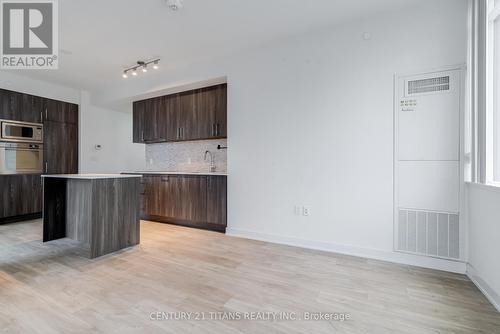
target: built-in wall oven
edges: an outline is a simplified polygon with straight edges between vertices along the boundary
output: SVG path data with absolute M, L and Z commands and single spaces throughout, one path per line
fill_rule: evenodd
M 0 174 L 12 174 L 43 173 L 43 145 L 41 144 L 18 143 L 0 142 Z
M 43 173 L 43 124 L 19 122 L 14 121 L 0 120 L 0 174 L 32 174 Z

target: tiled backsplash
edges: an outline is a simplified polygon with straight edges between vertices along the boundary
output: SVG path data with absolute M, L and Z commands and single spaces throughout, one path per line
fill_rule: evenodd
M 227 172 L 227 150 L 218 150 L 216 146 L 220 145 L 226 147 L 228 143 L 226 139 L 213 140 L 182 142 L 150 144 L 146 145 L 146 168 L 150 171 L 174 171 L 197 172 L 208 172 L 210 163 L 208 156 L 206 162 L 204 159 L 204 154 L 207 149 L 214 155 L 214 160 L 216 167 L 216 171 L 221 172 Z

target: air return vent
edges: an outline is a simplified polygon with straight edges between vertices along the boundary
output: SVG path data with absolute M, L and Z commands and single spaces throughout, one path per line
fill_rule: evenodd
M 456 259 L 460 258 L 459 245 L 459 214 L 406 209 L 399 209 L 398 216 L 398 225 L 397 250 L 407 252 L 436 257 Z
M 439 77 L 423 79 L 408 81 L 407 85 L 407 89 L 408 95 L 409 95 L 434 92 L 447 91 L 450 89 L 450 76 L 442 76 L 444 77 Z

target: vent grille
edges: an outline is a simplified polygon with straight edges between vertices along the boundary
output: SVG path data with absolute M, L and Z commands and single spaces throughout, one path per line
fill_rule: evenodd
M 416 94 L 433 92 L 446 91 L 450 89 L 450 76 L 444 76 L 442 77 L 430 78 L 426 79 L 414 80 L 408 82 L 408 95 Z
M 460 255 L 459 246 L 459 215 L 454 213 L 446 213 L 405 209 L 399 209 L 398 216 L 398 231 L 397 250 L 407 252 L 436 257 L 459 259 Z

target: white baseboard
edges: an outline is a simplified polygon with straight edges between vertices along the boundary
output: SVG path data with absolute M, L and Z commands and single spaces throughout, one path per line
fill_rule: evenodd
M 466 273 L 466 263 L 464 262 L 435 258 L 414 255 L 396 252 L 373 249 L 314 241 L 291 237 L 281 236 L 251 231 L 232 228 L 227 228 L 226 234 L 230 236 L 238 237 L 275 243 L 311 249 L 324 251 L 379 260 L 408 265 L 464 274 Z
M 500 297 L 479 275 L 475 269 L 471 264 L 467 264 L 467 269 L 466 274 L 470 279 L 485 296 L 496 309 L 500 312 Z

